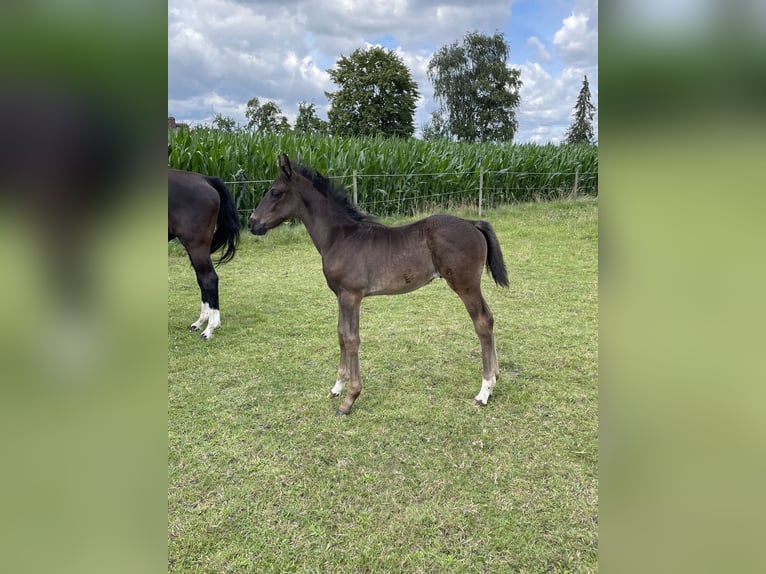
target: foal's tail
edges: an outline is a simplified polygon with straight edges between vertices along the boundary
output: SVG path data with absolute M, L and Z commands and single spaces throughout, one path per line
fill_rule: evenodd
M 216 189 L 220 197 L 220 206 L 218 216 L 216 229 L 213 235 L 210 252 L 213 253 L 225 245 L 225 250 L 216 263 L 222 264 L 231 260 L 235 255 L 240 236 L 240 226 L 239 217 L 232 197 L 226 185 L 219 179 L 215 177 L 205 177 L 209 184 Z
M 509 287 L 509 282 L 505 265 L 502 253 L 498 239 L 491 225 L 485 221 L 473 221 L 473 223 L 486 239 L 488 248 L 486 266 L 496 284 L 502 287 Z

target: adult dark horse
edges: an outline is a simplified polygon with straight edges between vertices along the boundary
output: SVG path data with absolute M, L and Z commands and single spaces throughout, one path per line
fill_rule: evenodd
M 481 343 L 483 364 L 482 388 L 475 398 L 475 404 L 485 406 L 494 388 L 499 371 L 493 331 L 493 315 L 481 292 L 481 278 L 485 264 L 497 285 L 508 287 L 508 279 L 499 243 L 490 223 L 482 221 L 470 221 L 447 215 L 435 215 L 408 225 L 387 228 L 350 204 L 344 191 L 334 187 L 320 174 L 300 166 L 292 167 L 286 154 L 277 161 L 281 172 L 250 217 L 249 228 L 253 234 L 262 235 L 290 218 L 301 218 L 322 258 L 324 272 L 328 285 L 337 296 L 339 308 L 338 333 L 340 348 L 340 363 L 337 380 L 328 397 L 338 397 L 348 381 L 348 391 L 336 414 L 347 415 L 361 391 L 358 351 L 360 346 L 359 323 L 361 300 L 367 296 L 410 292 L 439 277 L 443 277 L 462 300 L 472 320 Z
M 220 324 L 218 278 L 210 255 L 225 246 L 224 251 L 217 262 L 221 265 L 234 257 L 239 240 L 240 228 L 238 215 L 230 193 L 222 181 L 217 178 L 180 170 L 168 169 L 168 241 L 176 237 L 187 251 L 196 275 L 201 292 L 201 312 L 199 318 L 189 328 L 193 331 L 199 330 L 207 322 L 207 326 L 201 335 L 201 339 L 209 339 Z

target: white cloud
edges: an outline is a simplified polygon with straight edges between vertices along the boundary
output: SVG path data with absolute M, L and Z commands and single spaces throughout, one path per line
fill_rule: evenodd
M 593 61 L 597 51 L 598 39 L 597 23 L 591 21 L 591 16 L 586 13 L 574 13 L 564 19 L 562 27 L 554 34 L 553 42 L 563 61 L 568 65 L 584 66 Z
M 571 104 L 565 100 L 566 87 L 568 82 L 560 76 L 555 76 L 548 72 L 538 63 L 527 63 L 520 66 L 524 83 L 520 92 L 522 103 L 518 113 L 519 129 L 528 136 L 523 141 L 531 141 L 535 143 L 560 143 L 563 139 L 563 133 L 561 127 L 562 120 L 568 125 L 567 115 L 571 112 Z

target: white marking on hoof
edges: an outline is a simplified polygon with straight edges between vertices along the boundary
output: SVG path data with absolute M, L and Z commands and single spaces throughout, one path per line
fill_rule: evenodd
M 480 391 L 475 398 L 475 405 L 485 406 L 487 405 L 489 398 L 492 395 L 493 389 L 496 383 L 496 377 L 493 376 L 490 380 L 482 379 L 482 386 Z
M 201 303 L 201 312 L 198 320 L 193 323 L 188 329 L 192 331 L 196 331 L 200 329 L 208 320 L 210 315 L 211 309 L 207 303 Z
M 339 396 L 343 390 L 345 386 L 345 382 L 339 379 L 337 379 L 335 384 L 330 391 L 327 398 L 333 398 Z
M 202 333 L 201 337 L 206 340 L 212 338 L 213 332 L 216 328 L 220 326 L 220 311 L 217 309 L 210 309 L 208 319 L 208 325 L 204 332 Z

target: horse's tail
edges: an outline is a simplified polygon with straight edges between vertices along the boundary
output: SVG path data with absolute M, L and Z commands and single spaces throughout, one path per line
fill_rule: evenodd
M 509 282 L 505 265 L 502 253 L 498 239 L 491 225 L 485 221 L 472 221 L 476 227 L 484 236 L 486 240 L 488 248 L 486 266 L 496 284 L 502 287 L 509 287 Z
M 240 226 L 239 217 L 232 197 L 230 192 L 224 183 L 219 179 L 215 177 L 205 177 L 209 184 L 216 189 L 220 197 L 220 206 L 218 216 L 216 229 L 212 239 L 210 251 L 212 254 L 225 245 L 225 250 L 217 261 L 218 264 L 223 264 L 231 260 L 235 255 L 240 236 Z

